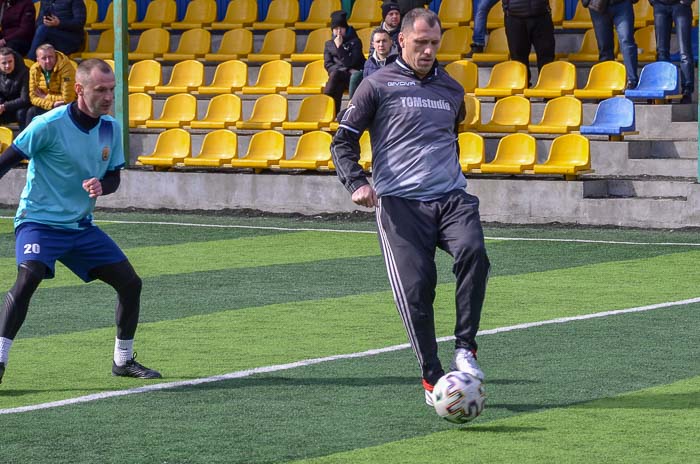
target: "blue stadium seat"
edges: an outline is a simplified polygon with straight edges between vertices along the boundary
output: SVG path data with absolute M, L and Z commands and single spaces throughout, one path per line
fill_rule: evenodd
M 630 98 L 653 99 L 663 99 L 670 96 L 676 96 L 680 97 L 680 86 L 678 69 L 673 63 L 667 62 L 654 62 L 647 65 L 642 69 L 637 87 L 625 91 L 625 97 Z
M 605 135 L 609 136 L 611 140 L 621 140 L 623 135 L 633 133 L 635 133 L 635 114 L 634 103 L 625 97 L 612 97 L 601 102 L 596 110 L 592 125 L 584 126 L 580 126 L 580 133 L 586 135 Z

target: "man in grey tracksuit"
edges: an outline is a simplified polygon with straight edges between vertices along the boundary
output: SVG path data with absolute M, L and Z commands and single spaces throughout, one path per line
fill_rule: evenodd
M 478 199 L 465 191 L 466 183 L 458 161 L 457 128 L 465 114 L 462 87 L 437 65 L 435 57 L 441 38 L 440 22 L 435 13 L 424 9 L 414 9 L 404 17 L 400 36 L 402 57 L 363 80 L 341 120 L 331 150 L 339 179 L 351 193 L 353 202 L 366 207 L 375 207 L 379 239 L 396 305 L 421 368 L 427 404 L 432 404 L 432 388 L 444 372 L 438 354 L 435 331 L 433 305 L 437 280 L 435 252 L 439 247 L 454 257 L 453 271 L 456 277 L 456 348 L 452 368 L 483 379 L 483 374 L 475 360 L 477 345 L 475 339 L 479 324 L 489 267 L 478 209 Z M 373 187 L 359 165 L 359 137 L 366 128 L 370 134 L 373 156 Z

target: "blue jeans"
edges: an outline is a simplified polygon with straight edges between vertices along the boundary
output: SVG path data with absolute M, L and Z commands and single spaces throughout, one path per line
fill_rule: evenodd
M 632 2 L 627 0 L 609 5 L 606 12 L 600 13 L 589 9 L 599 49 L 599 61 L 606 61 L 615 60 L 613 26 L 617 32 L 627 76 L 627 82 L 637 85 L 638 79 L 638 55 L 637 46 L 634 39 L 634 14 Z
M 692 94 L 694 89 L 694 67 L 691 40 L 692 12 L 690 5 L 677 4 L 669 5 L 656 1 L 654 5 L 654 17 L 657 46 L 657 61 L 670 61 L 670 42 L 672 26 L 672 21 L 675 25 L 679 44 L 680 52 L 681 87 L 684 94 Z
M 499 0 L 477 0 L 478 4 L 474 16 L 474 26 L 472 42 L 477 45 L 484 46 L 485 44 L 486 26 L 488 14 L 492 7 L 497 4 Z
M 56 27 L 49 27 L 42 24 L 37 27 L 30 49 L 28 53 L 28 58 L 36 61 L 36 48 L 45 43 L 49 43 L 53 45 L 55 49 L 62 52 L 67 56 L 80 50 L 83 44 L 84 36 L 83 32 L 68 31 L 59 29 Z

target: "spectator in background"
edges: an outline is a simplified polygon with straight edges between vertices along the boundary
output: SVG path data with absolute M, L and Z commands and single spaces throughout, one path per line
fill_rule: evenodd
M 382 5 L 383 20 L 379 27 L 385 30 L 389 35 L 393 44 L 391 49 L 389 52 L 390 55 L 400 55 L 400 47 L 398 37 L 400 31 L 401 19 L 400 9 L 398 3 L 389 2 Z M 373 41 L 371 40 L 369 46 L 369 53 L 370 55 L 374 52 Z
M 83 0 L 44 0 L 41 5 L 41 9 L 37 24 L 37 28 L 28 55 L 29 59 L 36 60 L 36 51 L 39 46 L 45 43 L 53 45 L 56 50 L 68 55 L 77 52 L 82 48 L 85 37 L 86 7 Z
M 29 83 L 28 70 L 21 56 L 9 47 L 0 47 L 0 124 L 15 123 L 19 123 L 21 130 L 25 126 L 27 110 L 31 104 L 29 97 Z
M 522 63 L 527 67 L 528 83 L 531 77 L 529 63 L 529 54 L 533 45 L 537 56 L 537 64 L 538 70 L 548 63 L 554 61 L 555 50 L 554 27 L 548 0 L 503 0 L 504 21 L 509 51 L 511 59 Z
M 35 8 L 32 0 L 0 0 L 0 47 L 9 47 L 23 56 L 27 55 L 35 33 Z
M 383 4 L 394 3 L 398 4 L 400 9 L 400 13 L 401 19 L 409 11 L 415 8 L 420 8 L 424 9 L 426 5 L 430 4 L 430 1 L 420 0 L 383 0 Z
M 614 52 L 614 41 L 613 26 L 617 32 L 627 76 L 627 88 L 636 88 L 638 81 L 638 54 L 637 45 L 634 38 L 634 15 L 633 4 L 639 0 L 624 0 L 581 0 L 583 6 L 589 9 L 599 50 L 599 61 L 611 61 L 616 59 Z
M 29 95 L 32 106 L 28 109 L 26 125 L 28 125 L 35 116 L 42 114 L 52 109 L 72 102 L 76 99 L 75 86 L 75 69 L 68 58 L 49 44 L 43 44 L 37 48 L 37 62 L 31 66 L 29 73 Z
M 374 29 L 371 36 L 371 41 L 373 50 L 369 58 L 365 63 L 363 73 L 363 77 L 366 77 L 383 67 L 393 62 L 398 58 L 398 54 L 390 54 L 393 49 L 391 35 L 384 29 L 380 27 Z
M 348 90 L 352 74 L 362 72 L 365 61 L 362 44 L 355 31 L 347 25 L 347 12 L 341 10 L 331 13 L 331 29 L 334 37 L 325 43 L 324 54 L 324 66 L 328 73 L 329 77 L 324 93 L 334 98 L 336 114 L 340 111 L 343 93 Z
M 471 48 L 470 56 L 476 53 L 480 53 L 484 52 L 486 31 L 487 17 L 491 9 L 497 4 L 499 0 L 477 0 L 478 2 L 474 15 L 474 25 Z
M 678 41 L 680 54 L 681 88 L 683 96 L 681 103 L 691 103 L 694 89 L 694 66 L 691 39 L 691 33 L 693 12 L 691 6 L 693 0 L 649 0 L 654 9 L 654 20 L 658 61 L 670 61 L 670 42 L 672 27 L 672 23 L 675 23 L 676 34 Z

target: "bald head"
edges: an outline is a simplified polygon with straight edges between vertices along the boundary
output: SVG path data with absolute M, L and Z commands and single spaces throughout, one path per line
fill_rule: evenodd
M 111 67 L 107 63 L 102 60 L 96 59 L 91 59 L 81 62 L 76 71 L 76 77 L 75 88 L 77 96 L 77 101 L 79 109 L 90 116 L 96 118 L 110 113 L 114 99 L 115 77 Z
M 109 64 L 100 59 L 89 59 L 81 62 L 78 66 L 76 72 L 76 82 L 85 85 L 92 79 L 93 74 L 93 70 L 97 70 L 97 74 L 113 74 L 113 71 Z

